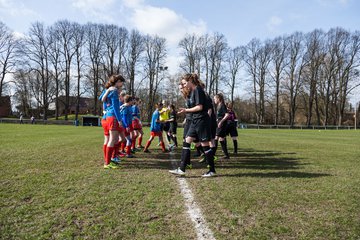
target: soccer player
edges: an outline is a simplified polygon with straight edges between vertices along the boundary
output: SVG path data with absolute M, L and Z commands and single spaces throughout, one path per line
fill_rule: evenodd
M 107 131 L 109 132 L 108 136 L 109 136 L 107 141 L 105 153 L 105 161 L 104 168 L 107 169 L 113 168 L 117 168 L 117 165 L 111 162 L 111 158 L 113 154 L 114 150 L 114 144 L 118 141 L 119 135 L 119 128 L 121 124 L 121 115 L 119 109 L 119 98 L 118 91 L 122 86 L 125 80 L 121 75 L 112 75 L 109 79 L 105 86 L 106 89 L 108 89 L 112 86 L 116 88 L 107 92 L 106 101 L 106 105 L 105 114 L 106 121 L 104 129 L 104 135 L 107 136 Z
M 229 118 L 227 119 L 228 129 L 227 133 L 229 134 L 232 139 L 234 148 L 234 154 L 237 154 L 238 152 L 238 144 L 237 140 L 238 136 L 237 127 L 237 118 L 235 113 L 233 110 L 233 105 L 230 103 L 228 103 L 227 106 L 227 110 L 229 114 Z
M 142 144 L 142 140 L 144 133 L 142 129 L 142 124 L 140 118 L 140 113 L 139 104 L 141 104 L 141 102 L 140 98 L 136 97 L 134 99 L 134 103 L 132 107 L 132 114 L 133 118 L 132 123 L 134 131 L 134 138 L 132 144 L 132 148 L 135 149 L 136 139 L 137 137 L 138 139 L 138 143 L 136 147 L 139 149 L 144 147 L 140 144 Z
M 169 134 L 168 134 L 170 127 L 170 123 L 167 121 L 169 120 L 170 108 L 165 100 L 162 101 L 163 107 L 160 111 L 160 119 L 163 133 L 165 133 L 165 138 L 163 138 L 166 149 L 170 149 L 170 144 L 171 140 Z M 160 141 L 159 144 L 160 146 Z
M 126 144 L 126 157 L 128 158 L 132 158 L 134 157 L 131 153 L 132 140 L 133 136 L 132 117 L 132 104 L 133 100 L 132 96 L 128 95 L 125 95 L 124 99 L 124 103 L 120 108 L 120 112 L 122 116 L 122 124 L 124 128 L 125 132 Z
M 191 89 L 190 102 L 190 108 L 180 108 L 179 113 L 192 113 L 192 120 L 184 142 L 181 156 L 181 160 L 180 167 L 174 170 L 170 170 L 169 172 L 176 175 L 185 175 L 186 164 L 190 158 L 190 146 L 193 141 L 198 138 L 202 146 L 205 153 L 205 157 L 210 167 L 209 171 L 202 175 L 202 177 L 212 177 L 216 175 L 215 167 L 214 162 L 214 156 L 212 151 L 209 146 L 209 142 L 211 138 L 210 123 L 210 118 L 208 114 L 208 108 L 206 99 L 206 95 L 202 87 L 199 79 L 197 74 L 187 74 L 182 78 L 182 82 L 185 88 Z
M 150 132 L 150 137 L 145 146 L 144 151 L 144 152 L 149 153 L 150 151 L 148 150 L 150 146 L 153 139 L 157 136 L 159 137 L 160 145 L 163 152 L 166 152 L 165 145 L 163 141 L 163 137 L 161 127 L 160 115 L 160 111 L 163 107 L 163 103 L 159 102 L 156 107 L 156 110 L 153 112 L 152 117 L 150 129 L 151 133 Z
M 172 103 L 170 106 L 170 114 L 168 122 L 170 123 L 169 133 L 172 140 L 173 140 L 174 144 L 173 146 L 177 148 L 178 147 L 177 136 L 176 138 L 177 128 L 177 113 L 174 105 Z
M 229 116 L 229 114 L 227 111 L 226 105 L 225 104 L 223 95 L 219 93 L 214 96 L 214 103 L 216 104 L 216 108 L 217 112 L 216 111 L 217 121 L 217 127 L 215 141 L 215 147 L 217 147 L 217 144 L 219 140 L 221 145 L 223 151 L 225 155 L 222 159 L 230 159 L 229 154 L 227 148 L 226 140 L 227 130 L 227 120 Z

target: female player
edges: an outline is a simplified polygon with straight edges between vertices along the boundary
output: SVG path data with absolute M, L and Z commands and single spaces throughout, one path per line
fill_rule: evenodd
M 141 104 L 141 101 L 139 97 L 135 97 L 134 99 L 134 103 L 132 107 L 132 114 L 133 118 L 132 123 L 134 131 L 134 138 L 132 144 L 132 148 L 134 149 L 138 148 L 137 149 L 143 148 L 142 144 L 142 140 L 144 133 L 142 129 L 142 124 L 140 118 L 140 113 L 139 104 Z M 137 148 L 135 148 L 136 140 L 138 137 L 138 143 L 136 147 Z
M 174 144 L 173 146 L 177 148 L 178 147 L 177 136 L 176 138 L 177 128 L 177 113 L 174 105 L 172 103 L 170 106 L 170 114 L 168 122 L 170 123 L 169 133 L 172 140 L 173 140 Z
M 227 148 L 226 140 L 227 130 L 227 120 L 229 116 L 227 109 L 225 104 L 223 95 L 219 93 L 214 96 L 214 103 L 216 104 L 216 108 L 217 112 L 216 111 L 217 119 L 217 127 L 215 141 L 215 145 L 217 148 L 217 143 L 219 140 L 223 151 L 225 155 L 222 159 L 230 159 L 229 154 Z
M 228 133 L 232 139 L 234 148 L 234 154 L 237 154 L 238 152 L 238 144 L 237 140 L 238 136 L 237 127 L 237 118 L 235 112 L 233 111 L 233 107 L 231 103 L 228 103 L 227 106 L 227 110 L 229 114 L 229 117 L 227 121 L 228 127 Z
M 114 144 L 118 141 L 119 137 L 119 128 L 121 124 L 121 115 L 119 109 L 119 98 L 118 91 L 122 86 L 125 80 L 121 75 L 112 75 L 109 79 L 105 86 L 106 89 L 109 89 L 111 86 L 116 88 L 107 92 L 106 101 L 106 107 L 104 116 L 106 120 L 103 124 L 104 131 L 104 135 L 109 137 L 105 137 L 106 148 L 105 153 L 105 161 L 104 168 L 107 169 L 113 168 L 117 168 L 116 164 L 112 163 L 111 160 L 114 150 Z
M 163 140 L 163 136 L 161 128 L 160 113 L 161 109 L 163 108 L 163 104 L 160 102 L 159 102 L 156 107 L 156 110 L 153 112 L 152 117 L 151 123 L 150 130 L 151 131 L 149 140 L 148 140 L 144 149 L 144 152 L 149 153 L 150 151 L 148 150 L 150 146 L 152 141 L 157 135 L 159 138 L 160 145 L 163 152 L 166 152 L 165 145 Z
M 199 79 L 197 74 L 186 74 L 182 80 L 183 86 L 191 90 L 190 101 L 190 108 L 180 108 L 179 113 L 192 113 L 192 120 L 189 129 L 186 134 L 186 138 L 183 147 L 181 158 L 181 162 L 180 167 L 174 170 L 168 171 L 173 174 L 180 175 L 185 175 L 186 163 L 190 161 L 190 146 L 193 141 L 198 138 L 202 146 L 205 153 L 205 157 L 209 165 L 210 169 L 207 173 L 203 174 L 202 177 L 211 177 L 216 175 L 214 163 L 214 156 L 209 146 L 209 142 L 211 137 L 210 126 L 209 127 L 210 121 L 209 116 L 207 111 L 208 107 L 206 103 L 206 95 L 203 89 L 200 85 L 201 83 Z

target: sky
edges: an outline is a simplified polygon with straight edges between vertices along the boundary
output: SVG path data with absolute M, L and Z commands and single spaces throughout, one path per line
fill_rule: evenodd
M 341 27 L 350 31 L 360 30 L 360 0 L 355 0 L 0 0 L 0 20 L 19 35 L 26 34 L 32 23 L 39 21 L 49 26 L 59 20 L 65 19 L 83 24 L 89 22 L 115 24 L 129 29 L 136 29 L 145 34 L 157 35 L 167 39 L 169 54 L 167 61 L 170 73 L 176 73 L 178 69 L 178 52 L 177 45 L 186 33 L 194 33 L 201 34 L 218 32 L 224 34 L 230 47 L 234 47 L 247 44 L 253 38 L 264 40 L 299 31 L 306 33 L 316 29 L 328 30 L 335 27 Z M 356 100 L 360 102 L 360 97 Z

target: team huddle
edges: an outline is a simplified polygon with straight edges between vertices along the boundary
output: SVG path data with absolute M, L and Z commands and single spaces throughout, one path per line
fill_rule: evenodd
M 197 151 L 196 155 L 201 157 L 200 162 L 206 162 L 209 169 L 202 177 L 209 177 L 216 176 L 215 164 L 214 163 L 218 142 L 220 142 L 224 155 L 223 159 L 229 159 L 230 157 L 227 147 L 226 136 L 230 135 L 233 141 L 235 155 L 238 149 L 237 138 L 237 120 L 231 104 L 225 105 L 223 94 L 216 94 L 213 99 L 204 91 L 205 87 L 204 83 L 200 81 L 197 74 L 186 74 L 181 79 L 179 86 L 179 90 L 184 98 L 185 102 L 185 107 L 181 107 L 177 110 L 173 104 L 166 106 L 166 102 L 160 102 L 156 104 L 156 108 L 152 115 L 150 129 L 150 137 L 146 143 L 145 147 L 142 146 L 142 139 L 144 134 L 140 117 L 140 110 L 138 106 L 141 100 L 121 92 L 122 86 L 126 80 L 120 75 L 112 75 L 105 85 L 105 88 L 99 98 L 103 104 L 103 111 L 102 126 L 104 130 L 104 142 L 103 149 L 105 162 L 104 169 L 117 168 L 122 157 L 132 158 L 135 152 L 143 148 L 143 151 L 149 153 L 149 148 L 155 136 L 159 138 L 159 144 L 163 152 L 171 151 L 179 146 L 178 145 L 176 134 L 177 130 L 177 115 L 185 114 L 184 125 L 183 143 L 180 166 L 176 169 L 168 171 L 176 175 L 186 175 L 186 169 L 191 169 L 191 146 L 195 145 Z M 172 141 L 172 146 L 168 143 Z M 165 137 L 162 136 L 165 131 Z

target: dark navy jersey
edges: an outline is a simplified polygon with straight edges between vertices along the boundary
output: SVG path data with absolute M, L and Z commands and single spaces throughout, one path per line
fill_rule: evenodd
M 189 96 L 186 100 L 185 105 L 186 108 L 190 108 L 190 100 Z M 192 113 L 186 113 L 186 117 L 185 115 L 186 120 L 192 120 Z
M 194 107 L 198 105 L 202 105 L 203 106 L 202 110 L 195 112 L 192 113 L 192 118 L 194 119 L 198 119 L 206 117 L 208 108 L 207 103 L 207 98 L 205 93 L 203 89 L 199 86 L 198 86 L 191 92 L 190 99 L 190 108 Z
M 227 112 L 227 108 L 226 108 L 225 104 L 221 103 L 220 106 L 217 107 L 217 119 L 219 122 L 222 118 L 223 120 L 223 118 Z

